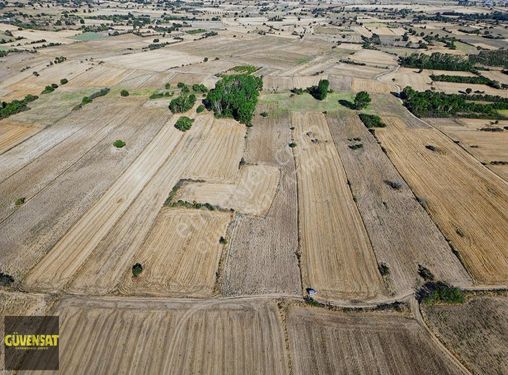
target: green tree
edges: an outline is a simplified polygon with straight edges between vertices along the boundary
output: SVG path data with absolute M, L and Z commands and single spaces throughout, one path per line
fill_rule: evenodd
M 371 99 L 369 95 L 366 91 L 361 91 L 356 94 L 354 101 L 354 107 L 357 109 L 362 109 L 366 107 L 371 101 Z
M 329 88 L 329 81 L 327 80 L 320 80 L 317 86 L 313 86 L 308 89 L 308 91 L 312 96 L 318 100 L 323 100 L 326 98 Z

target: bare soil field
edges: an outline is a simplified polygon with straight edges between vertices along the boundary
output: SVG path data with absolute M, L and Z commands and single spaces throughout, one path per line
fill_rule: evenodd
M 507 98 L 508 96 L 508 90 L 496 89 L 486 85 L 476 84 L 459 83 L 447 82 L 434 82 L 434 86 L 440 91 L 447 93 L 454 93 L 456 94 L 460 92 L 465 92 L 467 88 L 471 88 L 474 91 L 479 91 L 483 92 L 488 95 L 495 95 Z
M 196 180 L 205 180 L 208 182 L 232 183 L 237 180 L 240 172 L 239 165 L 244 149 L 244 138 L 246 131 L 246 127 L 233 120 L 225 119 L 214 119 L 211 131 L 200 145 L 192 157 L 184 174 L 184 178 Z
M 320 79 L 326 79 L 326 77 L 320 76 L 302 76 L 300 75 L 291 77 L 281 76 L 268 75 L 263 77 L 263 89 L 266 91 L 274 90 L 272 91 L 283 91 L 290 90 L 294 88 L 301 88 L 305 89 L 314 85 L 317 85 Z
M 280 168 L 280 182 L 269 210 L 264 217 L 256 217 L 245 215 L 237 215 L 231 231 L 230 241 L 224 262 L 224 271 L 221 286 L 221 290 L 224 295 L 275 293 L 297 294 L 301 293 L 300 271 L 296 254 L 298 250 L 297 193 L 295 165 L 293 155 L 287 146 L 291 139 L 290 123 L 287 112 L 278 113 L 276 102 L 269 105 L 258 105 L 258 112 L 267 111 L 270 115 L 265 118 L 258 116 L 254 117 L 253 126 L 249 129 L 246 141 L 245 160 L 248 164 L 260 163 Z
M 473 374 L 494 375 L 508 373 L 508 335 L 508 300 L 506 296 L 500 297 L 477 296 L 468 298 L 467 302 L 463 304 L 451 305 L 442 304 L 438 305 L 424 305 L 423 310 L 426 321 L 448 349 L 460 359 Z
M 378 263 L 382 263 L 389 267 L 389 274 L 385 277 L 392 292 L 399 295 L 409 293 L 424 282 L 418 276 L 418 266 L 422 265 L 431 271 L 438 280 L 442 280 L 454 285 L 466 286 L 471 284 L 470 278 L 458 259 L 452 252 L 443 236 L 424 210 L 418 203 L 411 191 L 388 158 L 382 151 L 376 140 L 363 124 L 356 114 L 350 113 L 327 117 L 331 135 L 343 163 L 352 192 L 355 197 L 375 252 Z M 353 149 L 349 146 L 360 143 L 362 148 Z M 391 187 L 388 183 L 393 183 L 395 187 Z M 410 232 L 411 236 L 406 235 Z
M 12 181 L 17 180 L 20 185 L 15 188 L 20 198 L 26 195 L 29 199 L 21 206 L 14 210 L 12 202 L 8 202 L 8 210 L 13 212 L 1 224 L 0 246 L 3 250 L 3 256 L 1 260 L 1 269 L 10 273 L 18 281 L 43 255 L 47 253 L 68 230 L 99 198 L 133 161 L 158 132 L 168 117 L 167 113 L 139 111 L 124 121 L 119 123 L 116 128 L 102 139 L 97 141 L 96 145 L 77 158 L 72 153 L 64 159 L 55 149 L 54 158 L 48 157 L 43 152 L 40 157 L 47 162 L 40 165 L 37 158 L 14 175 Z M 49 180 L 43 175 L 38 175 L 39 180 L 34 180 L 33 187 L 28 175 L 23 173 L 31 168 L 32 162 L 47 173 L 52 174 L 52 162 L 56 165 L 68 164 Z M 119 134 L 128 145 L 120 151 L 111 145 L 117 139 Z M 65 140 L 62 146 L 58 145 L 48 151 L 61 147 L 65 148 Z M 68 157 L 75 158 L 74 163 L 68 163 Z M 30 170 L 37 174 L 37 168 Z M 4 183 L 9 184 L 11 180 L 7 179 Z M 38 187 L 38 192 L 32 189 Z M 152 121 L 144 123 L 148 119 Z M 19 149 L 20 145 L 13 150 Z
M 380 275 L 377 270 L 377 263 L 363 222 L 352 196 L 340 158 L 333 144 L 326 120 L 322 113 L 292 113 L 291 122 L 294 127 L 293 138 L 296 145 L 295 152 L 298 182 L 299 226 L 303 285 L 317 290 L 321 299 L 372 299 L 385 293 Z
M 374 313 L 352 313 L 333 312 L 318 308 L 290 306 L 287 319 L 291 360 L 295 375 L 318 374 L 401 374 L 463 374 L 432 342 L 429 335 L 412 319 L 401 314 L 385 312 L 384 314 Z
M 179 189 L 175 197 L 175 201 L 181 200 L 191 202 L 207 203 L 225 209 L 233 209 L 245 214 L 260 216 L 264 216 L 270 207 L 279 183 L 280 173 L 277 167 L 266 165 L 247 165 L 240 168 L 240 175 L 238 181 L 233 184 L 226 184 L 202 182 L 190 183 L 186 184 Z
M 392 84 L 387 83 L 378 81 L 373 79 L 353 78 L 352 80 L 352 84 L 351 88 L 353 92 L 366 91 L 370 93 L 389 93 L 396 90 L 396 86 Z
M 377 136 L 397 169 L 419 199 L 426 207 L 431 216 L 445 236 L 453 245 L 465 265 L 479 283 L 494 284 L 506 284 L 508 272 L 508 234 L 505 229 L 508 224 L 508 192 L 506 182 L 496 176 L 436 129 L 416 129 L 406 128 L 405 124 L 398 118 L 386 116 L 383 120 L 388 124 L 387 128 L 376 131 Z M 430 145 L 434 151 L 425 147 Z
M 269 375 L 288 375 L 287 359 L 280 319 L 276 304 L 259 299 L 231 300 L 155 300 L 127 298 L 65 298 L 52 311 L 60 316 L 60 372 L 72 374 L 123 374 L 145 372 L 151 373 L 206 374 L 231 373 Z
M 397 65 L 396 57 L 385 52 L 374 50 L 367 50 L 363 49 L 355 53 L 349 58 L 353 61 L 359 63 L 363 63 L 368 65 L 381 66 L 381 67 L 386 66 L 392 66 Z
M 172 49 L 157 49 L 159 50 L 131 54 L 106 58 L 104 60 L 107 64 L 121 67 L 127 69 L 141 69 L 162 72 L 175 67 L 179 67 L 185 64 L 191 64 L 203 61 L 201 57 L 182 52 Z
M 214 288 L 219 261 L 223 246 L 218 240 L 225 235 L 226 229 L 232 218 L 230 213 L 224 212 L 189 209 L 181 209 L 163 208 L 159 214 L 155 223 L 149 235 L 132 260 L 132 264 L 139 263 L 143 265 L 143 273 L 137 277 L 133 277 L 130 267 L 125 273 L 125 277 L 120 289 L 122 293 L 127 294 L 161 296 L 185 296 L 204 297 L 212 295 Z
M 433 125 L 450 137 L 453 141 L 458 141 L 460 146 L 462 147 L 490 169 L 506 181 L 508 181 L 508 131 L 480 131 L 480 129 L 497 128 L 502 128 L 508 125 L 508 121 L 499 121 L 498 124 L 492 125 L 490 120 L 472 119 L 439 119 L 434 118 L 425 120 Z
M 362 78 L 373 78 L 382 73 L 386 71 L 386 69 L 370 66 L 361 66 L 352 64 L 344 63 L 337 63 L 334 68 L 328 70 L 328 74 L 331 75 L 344 76 Z

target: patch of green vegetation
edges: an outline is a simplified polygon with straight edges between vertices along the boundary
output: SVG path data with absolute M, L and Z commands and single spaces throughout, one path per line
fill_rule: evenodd
M 47 94 L 52 92 L 59 86 L 55 84 L 50 84 L 52 85 L 47 85 L 41 93 L 42 94 Z
M 400 66 L 406 67 L 424 69 L 431 69 L 455 71 L 475 71 L 472 63 L 467 59 L 463 57 L 454 55 L 435 52 L 430 55 L 422 54 L 412 54 L 409 56 L 400 58 Z
M 320 80 L 317 86 L 312 86 L 307 89 L 307 90 L 315 99 L 320 100 L 324 100 L 326 97 L 328 93 L 329 87 L 329 81 L 327 80 Z
M 186 95 L 188 94 L 183 94 L 170 101 L 169 108 L 172 113 L 180 113 L 185 112 L 191 109 L 195 103 L 196 101 L 196 97 L 194 94 Z
M 287 145 L 291 148 L 294 148 L 298 145 L 294 142 L 292 142 Z
M 124 90 L 121 90 L 120 94 L 122 97 L 126 97 L 129 96 L 129 92 L 127 90 L 123 89 Z
M 206 98 L 203 102 L 208 109 L 213 111 L 216 117 L 230 117 L 246 125 L 250 124 L 257 104 L 259 93 L 262 88 L 262 78 L 244 74 L 242 75 L 233 75 L 224 77 L 216 83 L 215 88 L 209 91 Z
M 113 146 L 117 148 L 122 148 L 127 144 L 122 140 L 117 140 L 113 142 Z
M 65 78 L 64 78 L 60 80 L 60 84 L 64 85 L 68 83 L 68 80 Z
M 16 206 L 20 206 L 24 204 L 26 200 L 26 198 L 25 197 L 21 197 L 17 199 L 16 198 L 15 205 Z
M 222 236 L 221 236 L 219 240 L 219 243 L 224 245 L 228 243 L 227 239 Z
M 14 100 L 10 102 L 0 102 L 0 119 L 6 118 L 12 115 L 29 109 L 28 103 L 32 102 L 38 99 L 38 96 L 31 95 L 27 95 L 24 99 L 20 100 Z
M 390 275 L 390 270 L 387 264 L 384 263 L 380 263 L 378 266 L 379 271 L 382 276 L 386 276 Z
M 424 284 L 417 292 L 416 296 L 419 301 L 425 304 L 435 304 L 439 303 L 456 304 L 464 302 L 464 292 L 458 288 L 450 286 L 446 283 L 438 281 L 439 282 L 435 282 L 431 281 Z
M 201 84 L 195 84 L 193 85 L 192 86 L 192 90 L 196 93 L 206 93 L 208 92 L 208 88 L 205 85 Z
M 14 284 L 14 279 L 11 275 L 1 272 L 0 273 L 0 286 L 10 286 L 13 282 Z
M 304 92 L 300 95 L 296 95 L 292 93 L 285 92 L 283 93 L 267 93 L 260 96 L 258 103 L 268 105 L 275 103 L 277 104 L 276 109 L 270 111 L 274 115 L 278 115 L 285 112 L 309 112 L 313 111 L 318 112 L 324 112 L 331 113 L 345 110 L 339 104 L 339 100 L 353 101 L 353 97 L 351 93 L 347 92 L 337 92 L 329 93 L 325 99 L 320 101 L 315 99 L 308 93 Z
M 183 132 L 184 132 L 190 129 L 192 126 L 194 120 L 188 117 L 184 116 L 181 116 L 176 122 L 174 126 L 179 130 Z
M 268 112 L 264 111 L 260 113 L 261 116 L 265 118 L 268 117 Z
M 306 56 L 299 58 L 296 60 L 296 64 L 301 65 L 306 63 L 310 61 L 311 61 L 312 57 Z
M 108 88 L 104 88 L 102 89 L 82 98 L 81 104 L 80 104 L 73 108 L 73 110 L 77 110 L 82 108 L 85 105 L 90 103 L 95 99 L 99 97 L 107 95 L 110 91 L 110 89 Z
M 498 50 L 485 51 L 481 51 L 476 55 L 469 55 L 469 61 L 474 64 L 478 64 L 490 66 L 501 66 L 508 69 L 508 49 L 500 49 Z
M 205 106 L 204 105 L 200 105 L 196 108 L 196 112 L 198 113 L 202 113 L 205 109 Z
M 100 40 L 104 39 L 108 37 L 108 35 L 104 33 L 92 32 L 84 32 L 84 33 L 73 36 L 72 39 L 80 41 L 91 41 Z
M 190 30 L 184 31 L 188 34 L 198 34 L 206 32 L 206 30 L 201 28 L 197 29 Z
M 258 70 L 258 67 L 251 65 L 244 65 L 242 66 L 236 66 L 230 69 L 230 71 L 238 74 L 242 74 L 246 75 L 251 74 Z
M 430 75 L 430 77 L 433 81 L 452 82 L 457 83 L 480 84 L 485 84 L 495 88 L 503 88 L 504 85 L 496 81 L 494 81 L 486 77 L 480 76 L 465 76 L 443 75 Z
M 376 115 L 374 115 L 363 113 L 359 113 L 359 117 L 366 127 L 370 129 L 373 128 L 381 128 L 386 126 L 382 121 L 380 117 Z
M 354 108 L 358 110 L 366 108 L 370 103 L 371 101 L 370 95 L 365 91 L 361 91 L 356 94 L 356 95 L 354 99 Z

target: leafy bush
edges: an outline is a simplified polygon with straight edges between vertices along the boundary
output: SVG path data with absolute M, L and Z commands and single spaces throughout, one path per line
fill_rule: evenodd
M 194 120 L 188 117 L 184 116 L 181 116 L 176 122 L 174 126 L 179 130 L 183 132 L 184 132 L 190 129 Z
M 329 81 L 327 80 L 320 80 L 317 86 L 313 86 L 307 89 L 307 90 L 311 96 L 312 95 L 315 99 L 320 100 L 324 100 L 326 97 L 328 92 L 329 86 Z
M 64 78 L 60 80 L 60 84 L 64 85 L 68 83 L 68 80 L 65 78 Z
M 205 85 L 201 84 L 195 84 L 192 86 L 192 90 L 197 93 L 204 93 L 208 92 L 208 88 Z
M 168 90 L 171 88 L 171 84 L 170 83 L 166 83 L 165 85 L 165 89 Z
M 259 114 L 263 117 L 267 117 L 268 116 L 268 112 L 264 111 Z
M 417 291 L 416 296 L 417 300 L 426 304 L 445 303 L 455 304 L 464 302 L 464 295 L 463 291 L 455 287 L 453 287 L 443 282 L 440 281 L 436 282 L 427 282 Z
M 112 144 L 117 148 L 122 148 L 127 144 L 122 140 L 117 140 Z
M 20 206 L 24 204 L 26 200 L 26 198 L 25 197 L 21 197 L 21 198 L 16 199 L 15 204 L 15 206 Z
M 291 148 L 294 148 L 298 145 L 296 143 L 292 142 L 287 145 Z
M 126 97 L 129 96 L 129 92 L 127 90 L 123 89 L 124 90 L 121 90 L 120 94 L 122 97 Z
M 482 84 L 491 84 L 492 80 L 489 79 L 485 77 L 479 76 L 463 76 L 443 75 L 430 75 L 430 77 L 433 81 L 454 82 L 459 83 Z
M 209 110 L 213 110 L 216 117 L 231 117 L 240 122 L 246 124 L 250 124 L 255 110 L 259 93 L 262 88 L 262 79 L 249 75 L 233 75 L 226 76 L 217 82 L 215 88 L 209 91 L 204 103 Z
M 434 280 L 434 276 L 430 270 L 424 266 L 423 266 L 419 264 L 418 267 L 418 273 L 424 280 L 429 281 L 430 281 Z
M 200 113 L 204 111 L 205 109 L 204 105 L 199 105 L 196 110 L 197 113 Z
M 355 109 L 359 110 L 365 108 L 371 101 L 370 95 L 365 91 L 362 91 L 357 93 L 354 99 L 354 105 Z
M 188 94 L 183 94 L 178 97 L 170 101 L 169 108 L 173 113 L 180 113 L 185 112 L 191 109 L 195 103 L 196 101 L 196 97 L 194 94 L 186 95 Z
M 376 115 L 372 115 L 364 113 L 359 113 L 359 117 L 366 127 L 370 129 L 373 128 L 381 128 L 386 126 L 382 121 L 380 117 Z
M 0 272 L 0 286 L 8 286 L 14 282 L 14 278 L 10 275 L 2 272 Z
M 47 85 L 41 93 L 42 94 L 47 94 L 52 92 L 56 89 L 51 85 Z
M 386 276 L 390 274 L 389 266 L 384 263 L 380 263 L 378 266 L 379 271 L 382 276 Z
M 499 49 L 495 50 L 485 51 L 486 50 L 481 51 L 476 55 L 469 55 L 469 61 L 473 64 L 480 64 L 490 66 L 501 66 L 508 69 L 508 49 Z
M 12 115 L 29 109 L 27 104 L 38 99 L 38 96 L 28 95 L 24 99 L 20 100 L 14 100 L 10 102 L 1 102 L 0 107 L 0 119 L 6 118 Z
M 143 270 L 143 266 L 139 263 L 137 263 L 132 266 L 132 273 L 134 277 L 138 277 L 142 272 Z
M 242 66 L 236 66 L 229 70 L 239 74 L 244 74 L 246 75 L 254 73 L 254 72 L 259 69 L 255 66 L 251 65 L 246 65 Z

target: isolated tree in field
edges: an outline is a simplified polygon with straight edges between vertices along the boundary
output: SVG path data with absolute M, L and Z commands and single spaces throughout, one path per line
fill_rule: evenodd
M 317 86 L 313 86 L 308 89 L 308 91 L 315 99 L 319 100 L 323 100 L 326 98 L 329 88 L 329 81 L 327 80 L 320 80 Z
M 123 89 L 120 93 L 122 97 L 125 97 L 129 96 L 129 92 L 127 90 Z
M 369 95 L 366 91 L 362 91 L 356 94 L 354 101 L 354 107 L 357 109 L 362 109 L 366 107 L 371 101 L 371 99 Z
M 142 265 L 139 263 L 137 263 L 133 265 L 132 269 L 132 273 L 134 277 L 136 277 L 138 276 L 142 273 L 143 269 Z

